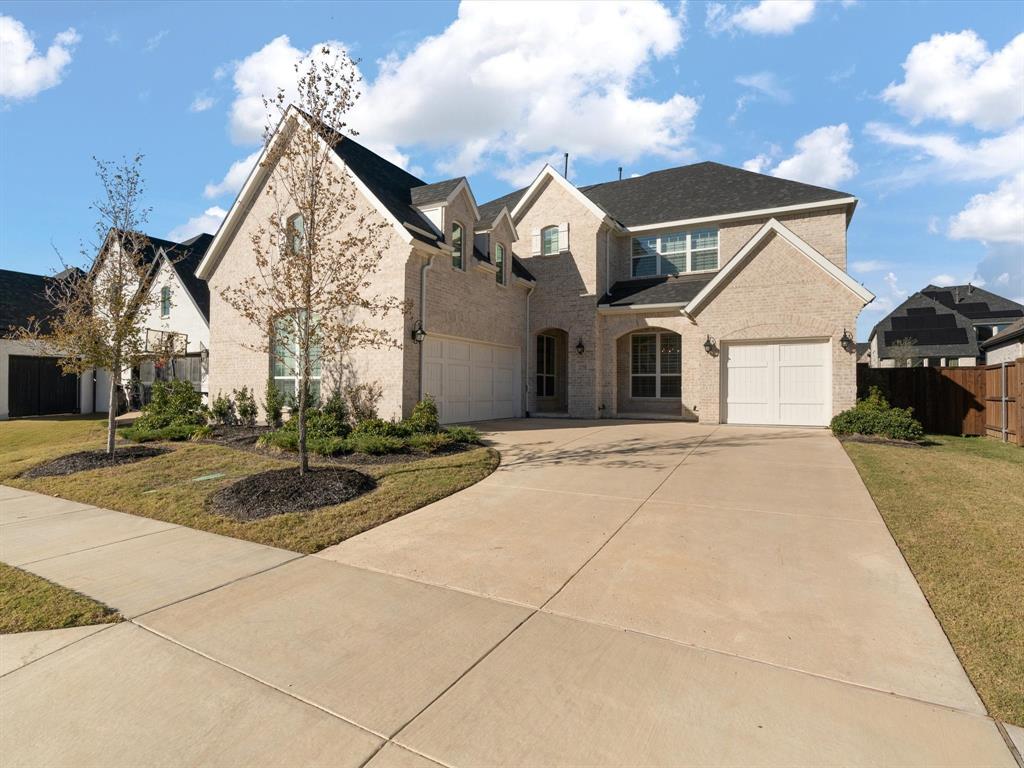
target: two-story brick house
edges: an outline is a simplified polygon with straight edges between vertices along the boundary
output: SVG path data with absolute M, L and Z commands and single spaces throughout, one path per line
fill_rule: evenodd
M 529 187 L 480 206 L 464 177 L 428 184 L 345 137 L 335 147 L 334 158 L 359 191 L 366 210 L 390 223 L 392 236 L 373 287 L 408 301 L 410 313 L 384 322 L 399 342 L 395 348 L 355 351 L 338 377 L 378 382 L 384 389 L 381 415 L 400 417 L 426 393 L 436 398 L 445 422 L 529 415 L 564 415 L 574 417 L 659 417 L 756 424 L 822 425 L 855 401 L 855 349 L 852 336 L 860 309 L 874 297 L 847 274 L 846 233 L 857 199 L 845 193 L 753 173 L 714 163 L 701 163 L 578 189 L 548 165 Z M 247 385 L 261 392 L 272 367 L 268 355 L 255 350 L 254 335 L 269 333 L 242 320 L 222 298 L 223 289 L 254 273 L 248 233 L 266 217 L 260 194 L 276 170 L 259 163 L 235 202 L 196 273 L 211 285 L 210 392 Z

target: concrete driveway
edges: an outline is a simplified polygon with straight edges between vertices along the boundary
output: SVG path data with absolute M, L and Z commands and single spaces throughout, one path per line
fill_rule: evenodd
M 92 507 L 59 513 L 41 502 L 39 517 L 5 516 L 1 533 L 22 548 L 24 567 L 119 606 L 134 605 L 132 622 L 86 634 L 0 678 L 0 746 L 9 765 L 157 762 L 202 764 L 313 763 L 380 766 L 581 765 L 1015 765 L 840 444 L 823 431 L 700 426 L 688 424 L 525 420 L 484 425 L 503 458 L 499 471 L 470 489 L 307 558 L 174 527 L 141 532 L 128 523 L 124 539 L 103 543 Z M 191 532 L 207 559 L 222 549 L 229 562 L 204 578 L 180 563 L 191 551 Z M 58 554 L 70 524 L 92 537 L 88 549 Z M 147 549 L 161 539 L 169 557 Z M 47 549 L 47 527 L 58 543 Z

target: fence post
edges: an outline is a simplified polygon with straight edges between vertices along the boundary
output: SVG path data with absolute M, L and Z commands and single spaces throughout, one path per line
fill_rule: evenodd
M 1008 408 L 1007 397 L 1008 393 L 1007 370 L 1007 364 L 1004 360 L 1001 364 L 1001 428 L 1002 442 L 1008 442 Z

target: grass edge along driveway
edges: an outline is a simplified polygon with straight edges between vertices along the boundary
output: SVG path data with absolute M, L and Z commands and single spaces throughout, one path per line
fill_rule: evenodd
M 933 445 L 921 449 L 879 444 L 845 443 L 846 451 L 854 463 L 976 689 L 993 717 L 1024 726 L 1024 556 L 1024 449 L 984 438 L 929 436 Z
M 118 622 L 121 618 L 118 612 L 88 597 L 18 568 L 0 562 L 0 634 L 30 632 Z
M 102 448 L 105 422 L 91 417 L 17 420 L 0 423 L 0 482 L 34 491 L 307 554 L 312 553 L 457 492 L 488 476 L 499 464 L 498 453 L 486 447 L 404 463 L 355 467 L 375 478 L 377 489 L 341 505 L 243 522 L 207 512 L 205 502 L 212 493 L 242 477 L 264 470 L 295 466 L 295 462 L 238 449 L 203 443 L 167 443 L 172 452 L 131 464 L 76 473 L 68 476 L 27 479 L 16 476 L 31 466 L 73 451 Z M 212 475 L 223 475 L 206 481 L 196 479 Z

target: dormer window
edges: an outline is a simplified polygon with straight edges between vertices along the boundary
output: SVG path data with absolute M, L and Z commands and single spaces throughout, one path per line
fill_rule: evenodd
M 632 253 L 631 276 L 635 278 L 663 275 L 675 275 L 691 272 L 717 271 L 719 263 L 718 242 L 718 229 L 704 229 L 633 238 L 631 247 Z
M 559 251 L 559 228 L 555 224 L 542 229 L 541 234 L 541 249 L 542 255 L 556 255 Z
M 495 266 L 497 267 L 496 278 L 496 282 L 501 285 L 506 284 L 505 265 L 505 250 L 503 245 L 499 243 L 495 247 Z
M 465 268 L 464 249 L 464 231 L 462 226 L 458 223 L 452 223 L 451 245 L 453 249 L 452 256 L 452 266 L 457 269 L 463 270 Z

